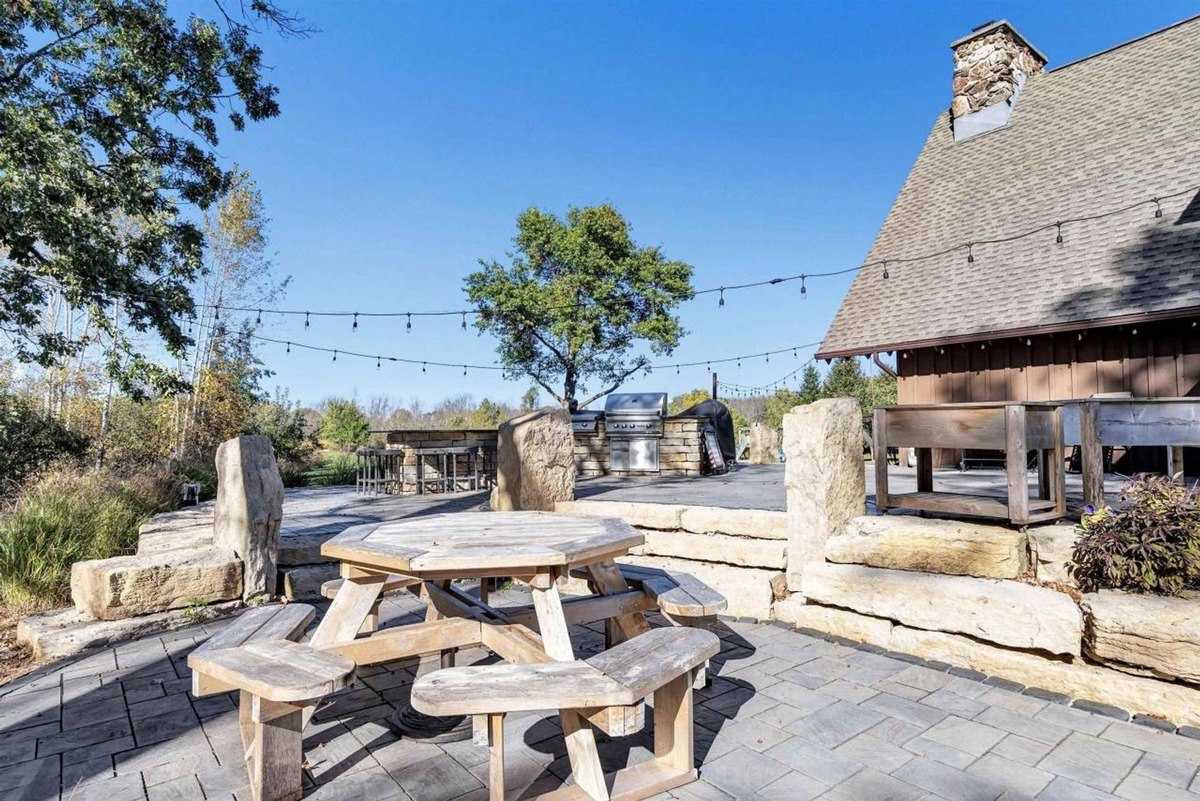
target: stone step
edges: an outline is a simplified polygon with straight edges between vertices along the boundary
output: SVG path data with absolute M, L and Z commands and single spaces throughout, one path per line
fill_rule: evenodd
M 1014 648 L 1042 650 L 1054 654 L 1080 655 L 1082 634 L 1082 614 L 1070 596 L 1049 589 L 1011 581 L 828 563 L 815 563 L 806 568 L 803 578 L 804 595 L 817 602 L 895 621 L 917 629 L 958 633 Z
M 1002 526 L 952 520 L 923 518 L 911 515 L 871 515 L 852 518 L 841 532 L 827 540 L 826 558 L 831 562 L 860 564 L 875 567 L 956 575 L 1014 579 L 1025 573 L 1029 565 L 1029 550 L 1026 536 L 1023 532 Z
M 77 562 L 71 569 L 71 596 L 77 610 L 98 620 L 114 620 L 180 608 L 197 603 L 205 604 L 242 597 L 242 562 L 232 550 L 203 548 L 192 550 L 177 550 Z
M 639 554 L 683 558 L 748 567 L 786 569 L 786 541 L 755 539 L 717 534 L 701 534 L 684 531 L 668 531 L 644 530 L 645 544 L 632 551 Z
M 243 606 L 239 600 L 216 604 L 197 610 L 190 609 L 169 611 L 116 620 L 96 620 L 73 608 L 50 610 L 32 615 L 19 621 L 17 627 L 17 642 L 31 649 L 36 658 L 49 660 L 65 658 L 89 649 L 189 626 L 230 613 Z
M 1160 678 L 1179 679 L 1200 685 L 1200 597 L 1167 597 L 1131 594 L 1109 590 L 1082 595 L 1082 605 L 1089 620 L 1085 648 L 1088 656 L 1121 669 L 1138 668 Z

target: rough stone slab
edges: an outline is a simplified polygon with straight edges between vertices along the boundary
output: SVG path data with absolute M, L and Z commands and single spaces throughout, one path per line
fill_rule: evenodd
M 1049 525 L 1032 527 L 1027 532 L 1031 553 L 1036 569 L 1037 578 L 1042 581 L 1065 584 L 1074 587 L 1078 586 L 1076 579 L 1069 573 L 1068 566 L 1073 560 L 1073 553 L 1076 542 L 1082 534 L 1082 529 L 1073 525 Z
M 611 517 L 618 517 L 639 528 L 673 531 L 679 530 L 703 534 L 716 533 L 758 539 L 786 540 L 788 536 L 786 512 L 756 509 L 742 509 L 643 502 L 577 500 L 556 503 L 555 511 L 562 513 Z
M 291 601 L 319 599 L 323 597 L 321 593 L 321 585 L 325 582 L 340 577 L 339 566 L 335 561 L 321 564 L 292 567 L 281 570 L 282 584 L 282 594 Z
M 789 535 L 789 553 L 788 586 L 791 591 L 807 592 L 803 583 L 806 564 L 825 562 L 826 539 L 841 532 L 852 518 L 864 514 L 866 497 L 861 406 L 855 398 L 822 399 L 796 408 L 784 416 L 785 481 Z
M 928 659 L 943 661 L 1028 685 L 1063 693 L 1074 698 L 1098 699 L 1123 709 L 1164 718 L 1178 724 L 1200 724 L 1200 689 L 1179 683 L 1135 676 L 1078 660 L 1062 661 L 1045 658 L 1036 654 L 993 646 L 957 634 L 920 630 L 898 625 L 891 632 L 891 649 Z
M 138 554 L 158 553 L 171 550 L 193 549 L 213 546 L 213 521 L 214 501 L 208 501 L 197 505 L 155 515 L 140 527 L 137 550 Z
M 340 532 L 331 532 L 300 534 L 281 536 L 277 557 L 277 566 L 280 568 L 323 563 L 331 561 L 321 555 L 320 550 L 322 544 Z
M 497 482 L 491 498 L 492 509 L 499 511 L 554 511 L 556 502 L 573 500 L 576 478 L 573 434 L 568 412 L 561 408 L 548 408 L 531 412 L 506 421 L 499 426 L 497 450 Z
M 666 532 L 650 530 L 644 532 L 645 544 L 633 551 L 640 554 L 694 559 L 709 562 L 719 562 L 736 566 L 771 568 L 783 570 L 787 567 L 786 542 L 778 540 L 760 540 L 716 534 L 699 534 L 682 531 Z
M 786 580 L 783 571 L 740 567 L 676 558 L 631 555 L 617 560 L 624 563 L 675 570 L 689 573 L 728 599 L 727 615 L 737 617 L 770 618 L 772 605 L 776 597 L 784 594 Z
M 71 572 L 71 595 L 76 609 L 98 620 L 113 620 L 184 607 L 198 600 L 207 603 L 241 598 L 242 592 L 242 562 L 232 550 L 210 548 L 199 550 L 177 550 L 151 554 L 123 556 L 74 563 Z
M 191 613 L 177 610 L 118 620 L 95 620 L 72 608 L 45 611 L 22 619 L 17 626 L 17 642 L 30 648 L 38 659 L 60 659 L 92 648 L 194 625 L 196 621 Z M 241 607 L 240 600 L 206 607 L 207 612 L 214 616 L 221 616 Z
M 998 578 L 1016 578 L 1028 569 L 1028 544 L 1024 533 L 1007 527 L 948 519 L 931 519 L 908 515 L 875 515 L 853 517 L 842 532 L 830 537 L 826 545 L 826 558 L 831 562 L 860 564 L 875 567 L 946 574 Z
M 215 459 L 218 478 L 217 496 L 215 505 L 213 534 L 215 547 L 234 550 L 244 563 L 242 598 L 247 599 L 260 595 L 274 595 L 276 588 L 276 560 L 279 543 L 284 490 L 270 439 L 260 435 L 246 435 L 227 440 L 218 446 Z
M 804 573 L 805 596 L 821 603 L 845 608 L 877 617 L 887 618 L 916 628 L 959 633 L 1016 648 L 1037 649 L 1052 653 L 1078 655 L 1081 649 L 1082 615 L 1068 594 L 1011 581 L 893 570 L 869 567 L 826 563 L 822 565 L 811 565 Z
M 683 506 L 664 504 L 613 501 L 568 500 L 556 502 L 555 511 L 560 513 L 609 517 L 616 517 L 624 520 L 634 527 L 664 530 L 677 530 L 682 528 L 681 521 Z
M 748 444 L 746 456 L 746 462 L 750 464 L 775 464 L 779 462 L 779 455 L 781 443 L 781 435 L 779 430 L 767 426 L 760 422 L 756 422 L 751 425 L 748 436 Z
M 795 593 L 775 603 L 773 610 L 775 619 L 859 642 L 865 642 L 884 648 L 890 648 L 890 637 L 893 626 L 892 621 L 808 602 L 801 594 Z
M 1130 594 L 1108 590 L 1083 595 L 1082 605 L 1088 621 L 1085 649 L 1089 656 L 1115 666 L 1133 666 L 1146 669 L 1159 678 L 1177 678 L 1200 685 L 1200 598 L 1178 598 Z

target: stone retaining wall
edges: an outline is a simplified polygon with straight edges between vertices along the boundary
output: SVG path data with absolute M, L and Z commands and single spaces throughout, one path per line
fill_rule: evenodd
M 659 475 L 701 476 L 703 464 L 703 452 L 701 442 L 701 431 L 708 418 L 677 416 L 666 418 L 663 422 L 663 436 L 659 443 Z M 635 475 L 648 475 L 643 472 L 613 471 L 612 467 L 609 442 L 605 434 L 604 421 L 600 419 L 596 435 L 575 435 L 575 459 L 578 475 L 582 477 Z
M 642 531 L 646 538 L 645 544 L 619 562 L 674 569 L 690 573 L 724 595 L 728 601 L 728 615 L 770 619 L 772 603 L 786 594 L 787 535 L 787 513 L 774 511 L 644 503 L 596 501 L 573 501 L 556 504 L 556 512 L 621 518 Z

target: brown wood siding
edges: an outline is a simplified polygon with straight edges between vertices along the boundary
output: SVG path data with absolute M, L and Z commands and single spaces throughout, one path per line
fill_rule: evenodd
M 898 399 L 901 404 L 1011 400 L 1061 400 L 1086 397 L 1099 393 L 1129 391 L 1140 397 L 1200 396 L 1200 327 L 1195 320 L 1185 319 L 1128 326 L 1092 329 L 1081 333 L 1060 333 L 1054 336 L 998 340 L 925 348 L 898 354 Z M 936 454 L 935 461 L 941 467 L 955 462 L 958 456 L 947 451 Z

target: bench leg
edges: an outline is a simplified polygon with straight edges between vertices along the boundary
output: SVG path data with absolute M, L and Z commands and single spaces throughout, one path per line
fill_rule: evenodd
M 505 801 L 504 757 L 504 735 L 503 730 L 505 714 L 500 713 L 487 715 L 487 743 L 489 750 L 489 801 Z
M 694 771 L 692 690 L 693 676 L 690 671 L 679 676 L 654 692 L 654 752 L 656 761 L 679 773 Z
M 381 600 L 377 600 L 364 620 L 359 630 L 359 634 L 372 634 L 379 630 L 379 611 Z
M 303 753 L 302 738 L 303 708 L 264 700 L 242 691 L 240 695 L 239 719 L 247 769 L 254 801 L 292 801 L 302 796 L 302 771 Z
M 711 679 L 709 674 L 710 660 L 705 660 L 704 664 L 697 668 L 695 672 L 695 677 L 692 685 L 693 689 L 698 690 L 707 688 L 711 684 Z

